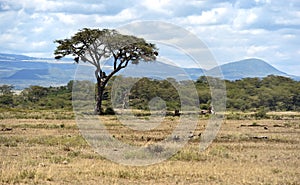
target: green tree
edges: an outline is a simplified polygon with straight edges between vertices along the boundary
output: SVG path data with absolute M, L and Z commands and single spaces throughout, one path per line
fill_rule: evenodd
M 25 100 L 27 100 L 34 103 L 38 102 L 42 97 L 46 97 L 48 94 L 48 89 L 46 87 L 36 86 L 31 86 L 28 88 L 26 88 L 22 91 L 21 96 L 23 96 Z
M 151 61 L 155 60 L 158 54 L 157 49 L 154 44 L 146 42 L 144 39 L 129 35 L 124 35 L 119 33 L 115 30 L 103 29 L 104 30 L 84 28 L 69 39 L 57 40 L 53 41 L 59 44 L 54 52 L 56 60 L 71 54 L 77 64 L 79 61 L 91 63 L 96 68 L 94 74 L 97 81 L 97 93 L 96 100 L 97 102 L 95 110 L 95 114 L 103 114 L 102 106 L 103 94 L 108 81 L 119 71 L 127 66 L 130 62 L 133 64 L 137 64 L 141 61 Z M 101 62 L 109 58 L 113 59 L 112 71 L 107 75 L 102 67 Z
M 14 87 L 11 85 L 1 85 L 0 88 L 0 105 L 5 107 L 10 106 L 12 106 L 14 104 L 13 101 L 13 93 L 12 91 Z
M 10 85 L 1 85 L 0 88 L 0 95 L 12 95 L 13 94 L 12 89 L 13 91 L 14 86 Z

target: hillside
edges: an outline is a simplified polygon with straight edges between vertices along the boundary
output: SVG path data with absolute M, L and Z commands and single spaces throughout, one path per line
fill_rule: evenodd
M 22 89 L 31 85 L 54 86 L 67 84 L 70 80 L 74 80 L 75 74 L 81 74 L 83 78 L 93 73 L 93 68 L 86 68 L 86 66 L 77 65 L 70 59 L 64 59 L 59 61 L 49 58 L 35 58 L 22 55 L 6 54 L 0 54 L 0 84 L 9 84 L 14 85 L 16 89 Z M 172 78 L 179 80 L 185 80 L 189 79 L 196 80 L 201 76 L 205 75 L 212 76 L 216 76 L 218 67 L 208 70 L 197 68 L 184 68 L 178 67 L 161 62 L 155 61 L 156 62 L 144 63 L 142 62 L 137 65 L 130 65 L 126 68 L 118 73 L 118 75 L 137 77 L 146 77 L 159 79 Z M 224 79 L 231 80 L 235 80 L 250 77 L 257 77 L 261 78 L 270 75 L 275 75 L 288 77 L 296 80 L 300 80 L 300 77 L 290 75 L 280 71 L 271 65 L 264 61 L 259 59 L 246 59 L 235 62 L 232 62 L 219 66 L 223 73 Z M 111 71 L 109 65 L 111 61 L 105 63 L 104 68 L 107 73 Z
M 229 63 L 219 66 L 219 67 L 223 73 L 224 77 L 224 79 L 231 80 L 235 80 L 250 77 L 265 77 L 269 75 L 283 76 L 288 77 L 292 77 L 292 75 L 288 75 L 287 73 L 282 72 L 278 70 L 274 67 L 266 62 L 260 59 L 250 58 L 252 59 L 247 59 Z M 207 74 L 210 76 L 214 76 L 218 73 L 216 73 L 218 67 L 209 70 Z

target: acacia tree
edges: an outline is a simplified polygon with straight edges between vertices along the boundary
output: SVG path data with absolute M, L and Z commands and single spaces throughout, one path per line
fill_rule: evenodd
M 56 50 L 54 51 L 55 59 L 60 59 L 68 55 L 72 55 L 76 63 L 79 63 L 80 61 L 89 63 L 96 67 L 94 75 L 97 80 L 97 91 L 95 113 L 100 115 L 103 114 L 102 105 L 103 93 L 108 82 L 117 72 L 126 67 L 129 63 L 138 64 L 141 60 L 146 62 L 155 60 L 158 54 L 158 50 L 153 43 L 147 43 L 144 39 L 129 35 L 125 35 L 121 34 L 115 30 L 105 29 L 102 30 L 85 28 L 80 30 L 70 38 L 53 41 L 58 44 Z M 108 74 L 106 74 L 102 67 L 101 63 L 110 58 L 113 59 L 112 71 Z

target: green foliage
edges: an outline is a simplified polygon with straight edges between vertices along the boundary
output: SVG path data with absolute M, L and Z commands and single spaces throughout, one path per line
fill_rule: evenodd
M 246 78 L 241 80 L 231 81 L 226 81 L 227 99 L 227 109 L 235 111 L 255 111 L 254 117 L 258 119 L 267 118 L 266 111 L 300 111 L 300 82 L 292 80 L 288 78 L 275 76 L 269 76 L 263 79 L 255 78 Z M 103 106 L 104 113 L 113 114 L 114 110 L 110 107 L 123 108 L 132 108 L 150 111 L 149 103 L 158 97 L 161 98 L 161 101 L 157 101 L 155 106 L 162 107 L 166 106 L 167 110 L 172 112 L 176 109 L 180 109 L 181 103 L 191 102 L 191 89 L 183 88 L 190 82 L 178 82 L 174 79 L 160 80 L 145 78 L 120 77 L 113 77 L 111 82 L 107 86 L 103 95 Z M 72 89 L 74 82 L 77 89 L 73 89 L 73 95 L 83 106 L 90 107 L 92 105 L 84 105 L 85 100 L 95 100 L 95 96 L 97 89 L 93 82 L 81 81 L 70 81 L 66 86 L 56 87 L 48 87 L 32 86 L 23 90 L 18 96 L 11 93 L 7 93 L 0 95 L 0 108 L 8 110 L 8 108 L 31 110 L 46 110 L 53 109 L 72 110 Z M 206 77 L 201 77 L 194 83 L 197 90 L 201 109 L 206 109 L 210 106 L 211 100 L 209 85 L 208 81 Z M 184 97 L 179 97 L 178 88 L 184 89 Z M 114 83 L 119 83 L 118 88 L 112 90 Z M 128 96 L 128 106 L 124 100 L 124 96 Z M 232 114 L 228 116 L 236 118 L 241 116 Z M 20 113 L 15 113 L 20 117 L 25 117 Z M 130 89 L 130 92 L 125 92 L 125 89 Z M 33 116 L 42 117 L 40 116 L 31 114 Z M 129 84 L 134 84 L 131 88 Z M 111 102 L 115 103 L 112 106 Z M 162 102 L 164 100 L 165 106 Z
M 251 111 L 256 111 L 260 107 L 264 107 L 272 111 L 300 111 L 300 96 L 299 98 L 300 90 L 300 82 L 292 80 L 292 79 L 285 77 L 271 75 L 262 79 L 256 78 L 247 78 L 239 80 L 233 81 L 226 81 L 227 97 L 227 108 L 234 110 Z
M 166 102 L 166 108 L 169 110 L 180 109 L 180 99 L 176 89 L 174 86 L 179 84 L 173 79 L 160 80 L 145 78 L 138 79 L 130 78 L 126 78 L 120 77 L 122 82 L 117 90 L 128 89 L 127 84 L 132 84 L 130 83 L 135 82 L 133 86 L 130 88 L 130 92 L 127 93 L 129 97 L 129 106 L 136 109 L 150 110 L 149 103 L 154 99 L 158 97 L 162 100 L 155 104 L 155 107 L 163 109 L 164 106 L 162 101 Z M 124 92 L 113 92 L 116 93 L 113 97 L 114 99 L 115 107 L 123 107 L 124 105 L 123 101 L 125 96 Z
M 143 38 L 139 38 L 131 35 L 124 35 L 119 33 L 115 30 L 103 29 L 104 30 L 84 28 L 76 33 L 70 38 L 53 41 L 58 44 L 58 45 L 54 53 L 56 59 L 60 59 L 66 56 L 71 55 L 75 57 L 74 59 L 76 63 L 82 62 L 89 63 L 95 67 L 95 71 L 94 74 L 97 81 L 97 92 L 95 113 L 99 114 L 103 114 L 102 102 L 106 85 L 114 75 L 130 63 L 134 64 L 138 64 L 141 60 L 146 62 L 155 60 L 158 54 L 158 50 L 154 44 L 146 42 Z M 102 61 L 109 58 L 113 59 L 112 71 L 106 74 L 102 67 L 103 65 Z
M 267 113 L 267 111 L 263 108 L 265 107 L 260 107 L 259 109 L 254 115 L 256 119 L 261 119 L 268 118 Z
M 2 105 L 4 107 L 12 107 L 14 103 L 13 96 L 13 91 L 12 91 L 14 87 L 11 85 L 1 85 L 0 88 L 0 105 Z
M 13 106 L 13 95 L 4 95 L 0 96 L 0 104 L 4 106 L 4 107 L 8 107 Z
M 14 93 L 12 91 L 14 87 L 11 85 L 1 85 L 0 88 L 0 95 L 10 95 Z
M 40 109 L 44 110 L 51 109 L 62 109 L 71 110 L 72 108 L 72 89 L 68 89 L 68 86 L 54 87 L 29 86 L 31 87 L 25 89 L 18 95 L 9 94 L 3 95 L 0 96 L 0 107 L 5 108 L 30 109 Z

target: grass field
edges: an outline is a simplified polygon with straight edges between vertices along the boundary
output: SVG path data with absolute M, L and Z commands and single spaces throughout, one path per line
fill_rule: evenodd
M 161 163 L 148 166 L 136 167 L 121 165 L 110 161 L 98 155 L 80 134 L 75 121 L 71 119 L 42 119 L 17 119 L 12 117 L 0 119 L 0 184 L 165 184 L 266 184 L 295 185 L 300 183 L 300 121 L 298 116 L 288 117 L 283 113 L 277 120 L 273 119 L 257 120 L 252 119 L 238 120 L 233 119 L 225 120 L 214 142 L 203 152 L 199 152 L 199 137 L 192 138 L 184 148 L 169 159 Z M 114 137 L 128 143 L 142 146 L 162 139 L 171 132 L 178 118 L 169 116 L 160 127 L 148 132 L 135 132 L 120 125 L 114 116 L 106 116 L 107 126 Z M 194 133 L 196 135 L 203 132 L 208 119 L 199 119 L 199 123 Z

